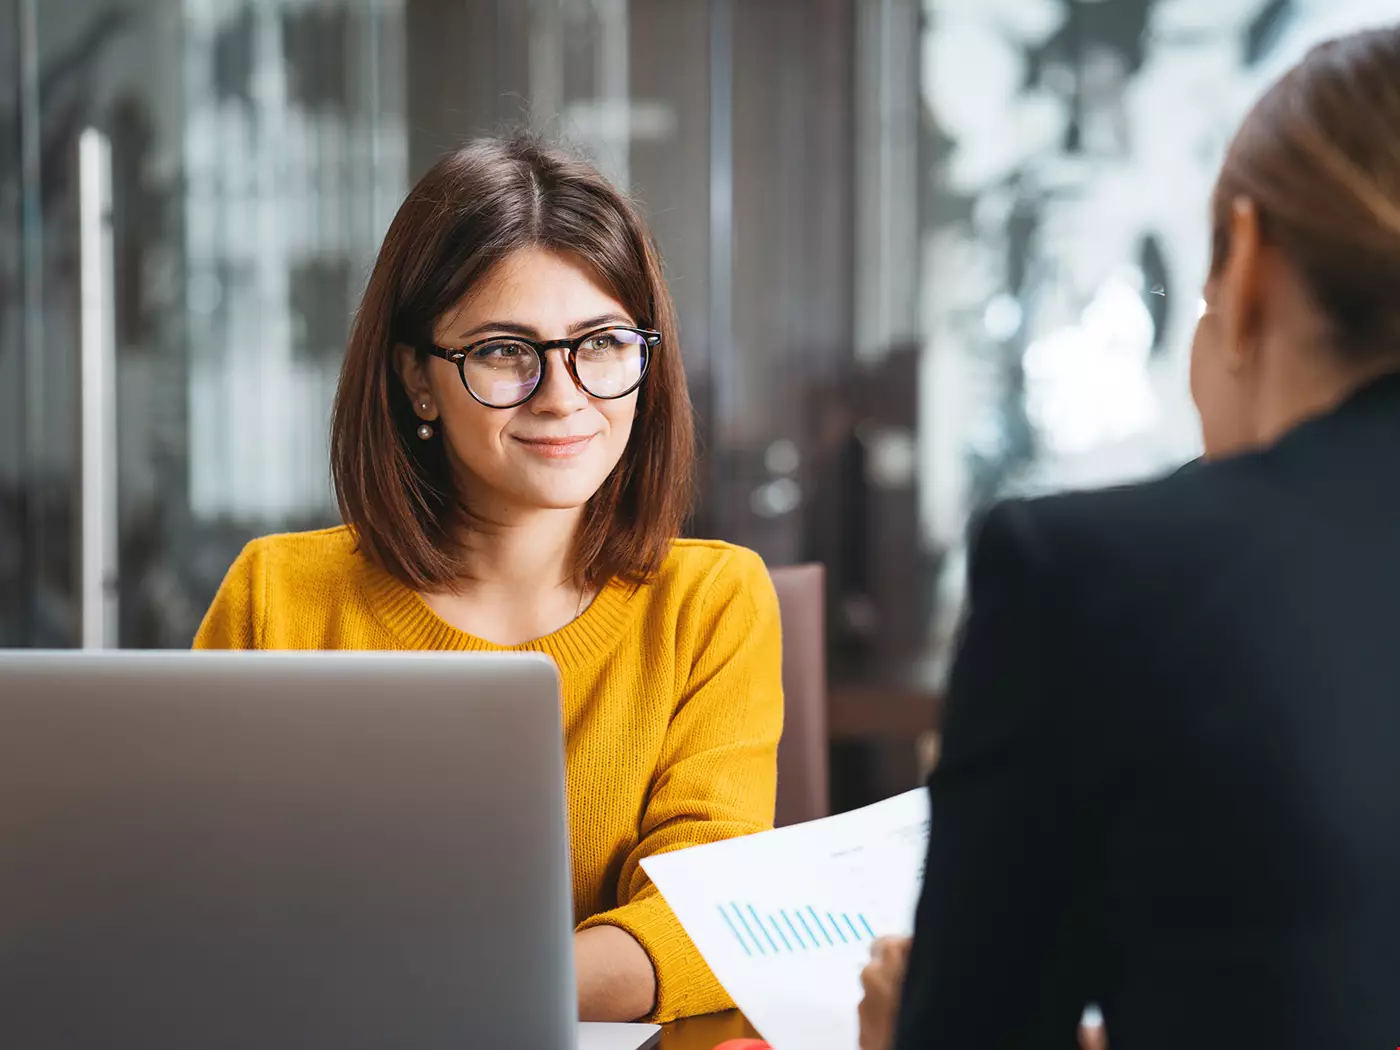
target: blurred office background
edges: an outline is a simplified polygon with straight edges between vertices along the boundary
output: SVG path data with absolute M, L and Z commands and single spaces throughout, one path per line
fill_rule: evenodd
M 992 498 L 1140 477 L 1192 457 L 1197 439 L 1184 375 L 1207 254 L 1206 199 L 1230 131 L 1261 88 L 1310 43 L 1339 31 L 1400 17 L 1400 0 L 0 0 L 0 646 L 185 646 L 240 545 L 257 534 L 336 523 L 326 466 L 328 410 L 349 323 L 381 236 L 405 191 L 441 153 L 471 136 L 530 124 L 585 150 L 644 206 L 662 246 L 676 299 L 704 451 L 695 532 L 754 546 L 772 565 L 818 560 L 827 566 L 835 805 L 840 808 L 913 784 L 958 620 L 968 520 Z

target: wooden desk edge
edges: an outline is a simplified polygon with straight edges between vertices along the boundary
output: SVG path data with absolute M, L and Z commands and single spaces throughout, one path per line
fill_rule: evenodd
M 684 1019 L 664 1026 L 659 1050 L 712 1050 L 717 1045 L 729 1039 L 761 1038 L 738 1010 Z

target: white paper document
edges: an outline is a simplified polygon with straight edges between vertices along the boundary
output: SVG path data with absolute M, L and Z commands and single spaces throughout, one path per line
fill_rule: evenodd
M 876 936 L 911 935 L 928 842 L 929 811 L 926 791 L 916 790 L 856 811 L 789 828 L 652 857 L 641 863 L 725 989 L 774 1050 L 857 1050 L 860 976 Z

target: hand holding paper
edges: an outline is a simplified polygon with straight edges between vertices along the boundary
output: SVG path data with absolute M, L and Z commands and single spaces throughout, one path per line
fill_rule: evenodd
M 910 936 L 929 837 L 927 792 L 918 789 L 861 810 L 794 827 L 650 858 L 642 864 L 715 974 L 751 1022 L 777 1050 L 856 1050 L 861 973 L 877 936 Z

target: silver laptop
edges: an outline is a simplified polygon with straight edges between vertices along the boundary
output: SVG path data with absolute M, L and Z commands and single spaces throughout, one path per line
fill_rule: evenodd
M 139 1047 L 143 1050 L 573 1048 L 578 1041 L 557 673 L 540 656 L 354 653 L 66 653 L 0 653 L 0 1042 L 27 1050 Z M 654 1028 L 611 1031 L 607 1046 L 628 1050 L 654 1038 Z

